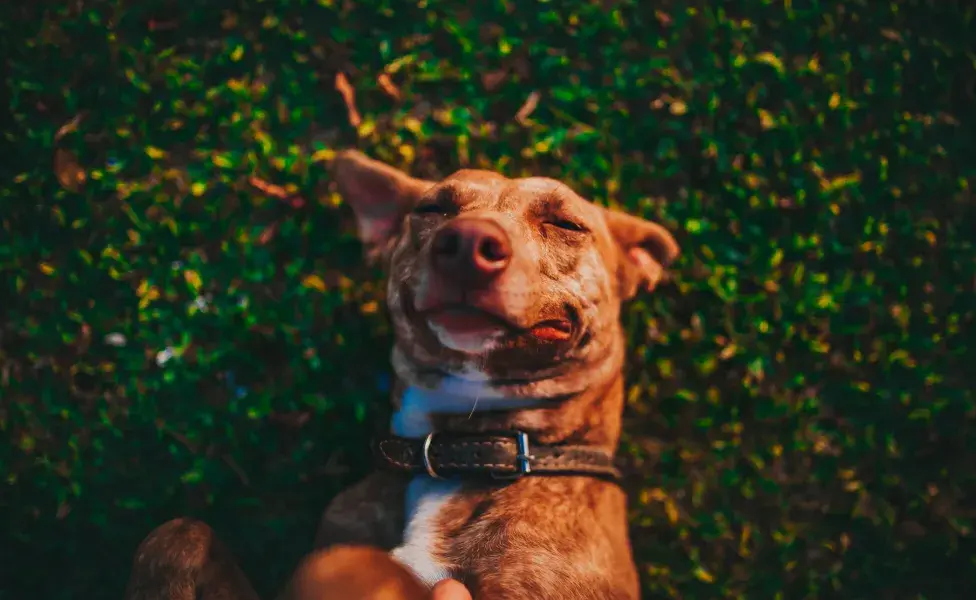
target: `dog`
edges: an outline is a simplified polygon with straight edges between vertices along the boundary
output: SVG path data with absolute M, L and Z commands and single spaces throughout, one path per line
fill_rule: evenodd
M 680 252 L 676 240 L 662 225 L 589 202 L 560 181 L 542 177 L 512 179 L 491 171 L 464 169 L 438 181 L 419 179 L 352 149 L 337 154 L 331 167 L 341 197 L 352 209 L 367 258 L 383 266 L 387 275 L 386 302 L 394 332 L 392 363 L 395 374 L 391 434 L 374 442 L 380 469 L 337 496 L 324 512 L 315 541 L 316 550 L 363 545 L 386 552 L 426 590 L 447 578 L 462 581 L 477 599 L 634 600 L 640 597 L 639 580 L 629 540 L 625 498 L 613 460 L 623 420 L 625 339 L 620 322 L 621 306 L 640 292 L 654 290 Z M 254 598 L 242 574 L 222 552 L 204 550 L 217 542 L 205 524 L 193 522 L 197 535 L 175 532 L 171 521 L 150 534 L 137 553 L 127 599 L 183 599 L 171 582 L 180 581 L 199 598 Z M 322 597 L 362 597 L 335 590 Z

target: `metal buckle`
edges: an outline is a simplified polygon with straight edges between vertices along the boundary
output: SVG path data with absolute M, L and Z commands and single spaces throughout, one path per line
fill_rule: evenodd
M 531 473 L 531 462 L 535 457 L 529 453 L 529 441 L 528 434 L 517 430 L 514 434 L 517 450 L 516 459 L 516 469 L 515 473 L 509 474 L 503 474 L 495 472 L 491 472 L 492 478 L 500 480 L 507 480 L 516 479 L 527 474 Z M 430 457 L 430 449 L 435 434 L 432 432 L 425 437 L 422 448 L 422 463 L 428 475 L 434 479 L 446 479 L 439 475 L 433 467 Z
M 529 441 L 528 436 L 525 432 L 515 431 L 514 436 L 517 448 L 516 461 L 516 472 L 512 474 L 500 474 L 492 471 L 491 476 L 495 479 L 505 480 L 516 479 L 527 474 L 531 473 L 531 467 L 530 460 L 536 458 L 529 453 Z
M 434 432 L 430 432 L 425 438 L 422 449 L 422 458 L 423 464 L 429 476 L 434 479 L 443 479 L 435 470 L 432 465 L 430 459 L 429 451 L 433 440 Z

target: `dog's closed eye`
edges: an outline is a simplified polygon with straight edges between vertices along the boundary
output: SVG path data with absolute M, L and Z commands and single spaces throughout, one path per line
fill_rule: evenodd
M 578 232 L 587 232 L 588 230 L 584 226 L 573 220 L 562 218 L 556 218 L 546 221 L 546 224 L 569 231 Z
M 452 188 L 441 188 L 434 193 L 421 200 L 418 205 L 414 208 L 413 213 L 417 215 L 428 215 L 451 216 L 457 215 L 459 211 L 459 207 L 457 194 Z

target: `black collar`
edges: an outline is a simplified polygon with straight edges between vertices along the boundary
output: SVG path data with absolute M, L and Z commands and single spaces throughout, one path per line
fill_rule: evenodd
M 530 476 L 570 475 L 588 476 L 612 480 L 620 480 L 620 473 L 615 466 L 613 454 L 603 449 L 579 445 L 530 445 L 528 434 L 518 431 L 472 434 L 438 433 L 419 439 L 391 436 L 378 439 L 375 444 L 377 458 L 384 468 L 401 472 L 426 473 L 435 478 L 454 479 L 488 478 L 504 480 Z

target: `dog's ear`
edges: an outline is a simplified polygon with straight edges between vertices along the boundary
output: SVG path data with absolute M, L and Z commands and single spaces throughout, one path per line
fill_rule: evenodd
M 628 300 L 635 296 L 641 287 L 649 292 L 662 280 L 665 270 L 677 257 L 680 251 L 677 241 L 665 228 L 656 223 L 621 212 L 607 209 L 604 214 L 611 234 L 615 241 L 619 252 L 618 271 L 621 299 Z
M 403 217 L 434 182 L 414 178 L 391 166 L 370 158 L 358 151 L 348 150 L 339 153 L 332 162 L 332 172 L 343 200 L 350 205 L 355 215 L 360 239 L 370 253 L 382 247 L 398 233 Z

